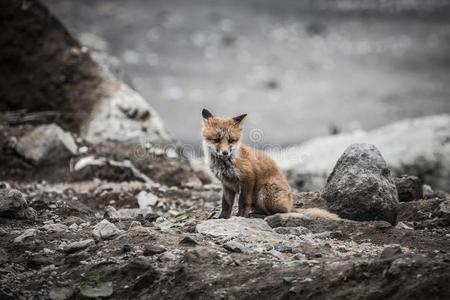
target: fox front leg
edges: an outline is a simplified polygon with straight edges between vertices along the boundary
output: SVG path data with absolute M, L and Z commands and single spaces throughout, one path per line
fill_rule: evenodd
M 238 211 L 237 216 L 247 217 L 251 214 L 252 210 L 252 189 L 242 188 L 239 195 Z
M 224 187 L 223 189 L 222 200 L 222 210 L 219 216 L 219 218 L 226 218 L 224 219 L 230 218 L 232 212 L 232 208 L 233 206 L 236 193 L 233 191 Z

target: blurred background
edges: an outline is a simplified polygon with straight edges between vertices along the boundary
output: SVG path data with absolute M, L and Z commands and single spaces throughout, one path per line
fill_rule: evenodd
M 369 130 L 401 119 L 450 112 L 450 2 L 439 0 L 420 1 L 342 0 L 291 0 L 160 0 L 108 0 L 43 0 L 62 21 L 72 34 L 91 49 L 107 52 L 117 57 L 123 65 L 127 79 L 160 114 L 168 130 L 184 143 L 200 143 L 200 112 L 203 106 L 220 115 L 231 116 L 243 113 L 249 113 L 247 128 L 258 128 L 263 132 L 265 142 L 285 146 L 300 143 L 312 137 L 361 129 Z

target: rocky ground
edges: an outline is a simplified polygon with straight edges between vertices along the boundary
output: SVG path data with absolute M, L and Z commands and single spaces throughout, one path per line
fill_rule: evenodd
M 164 129 L 150 106 L 142 106 L 142 98 L 95 63 L 87 52 L 74 58 L 70 52 L 81 48 L 39 2 L 12 0 L 1 4 L 2 21 L 7 29 L 0 39 L 0 58 L 8 62 L 8 76 L 0 77 L 1 94 L 0 135 L 0 299 L 75 299 L 98 298 L 125 299 L 286 299 L 290 298 L 325 299 L 448 299 L 450 282 L 450 196 L 444 192 L 434 191 L 413 175 L 393 179 L 381 154 L 373 146 L 353 145 L 339 159 L 323 194 L 316 192 L 295 193 L 295 206 L 304 208 L 317 207 L 330 209 L 349 219 L 331 220 L 316 219 L 304 214 L 292 213 L 264 217 L 218 219 L 221 194 L 220 186 L 205 173 L 194 169 L 175 143 L 158 129 Z M 22 49 L 11 39 L 32 21 L 43 25 L 21 32 Z M 105 85 L 116 85 L 123 91 L 106 97 L 102 92 Z M 32 48 L 35 53 L 30 59 L 40 76 L 31 81 L 28 74 L 35 74 L 26 60 Z M 71 83 L 55 84 L 55 80 L 67 71 L 70 65 Z M 78 111 L 76 98 L 83 98 L 84 110 Z M 149 137 L 146 143 L 130 143 L 138 137 Z M 45 57 L 53 71 L 38 63 Z M 94 134 L 102 126 L 108 131 L 108 135 Z M 121 108 L 119 98 L 129 104 L 128 109 Z M 122 128 L 114 135 L 110 125 Z M 85 127 L 93 129 L 93 134 L 86 134 Z M 63 113 L 68 119 L 55 117 Z M 61 107 L 61 98 L 68 107 Z M 31 96 L 36 91 L 36 103 Z M 23 94 L 31 97 L 23 101 Z M 80 76 L 87 71 L 89 76 Z
M 264 299 L 309 298 L 321 299 L 338 298 L 444 299 L 449 296 L 450 274 L 450 199 L 441 197 L 400 203 L 399 222 L 395 227 L 384 221 L 363 222 L 314 220 L 299 214 L 276 215 L 265 219 L 255 218 L 246 219 L 234 217 L 228 220 L 214 219 L 218 212 L 220 193 L 219 186 L 212 184 L 188 188 L 131 181 L 114 182 L 96 179 L 87 181 L 54 183 L 44 181 L 27 183 L 10 181 L 2 183 L 1 196 L 0 240 L 0 299 L 64 299 L 110 297 L 116 299 L 156 298 L 180 299 L 213 298 L 239 299 L 259 297 Z M 297 197 L 297 205 L 320 206 L 320 195 L 316 193 L 299 193 Z M 12 198 L 15 203 L 24 202 L 21 208 L 8 208 L 2 205 Z M 10 211 L 28 210 L 28 214 L 20 215 Z
M 326 299 L 380 298 L 401 299 L 444 299 L 450 296 L 450 197 L 447 193 L 433 192 L 428 186 L 418 192 L 413 178 L 399 179 L 398 189 L 402 191 L 398 208 L 398 222 L 395 226 L 385 221 L 319 220 L 298 213 L 282 214 L 267 217 L 216 219 L 220 205 L 220 186 L 209 181 L 206 175 L 193 171 L 185 159 L 169 157 L 157 149 L 146 149 L 150 155 L 138 161 L 122 142 L 110 146 L 75 142 L 78 149 L 86 146 L 86 152 L 50 165 L 45 159 L 37 165 L 25 157 L 32 150 L 36 157 L 56 154 L 46 151 L 36 152 L 36 147 L 16 149 L 28 135 L 3 123 L 2 160 L 16 163 L 14 169 L 2 163 L 0 171 L 4 180 L 0 185 L 0 299 L 69 299 L 109 297 L 113 299 L 218 299 L 246 299 L 250 298 L 273 299 L 303 298 Z M 327 207 L 327 202 L 319 192 L 296 193 L 296 207 Z M 47 145 L 57 145 L 59 137 L 48 138 Z M 333 178 L 339 176 L 346 163 L 339 164 Z M 172 176 L 163 176 L 164 172 L 172 170 Z

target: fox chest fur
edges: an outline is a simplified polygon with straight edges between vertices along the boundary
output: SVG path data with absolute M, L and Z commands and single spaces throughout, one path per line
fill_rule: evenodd
M 213 155 L 210 155 L 209 166 L 212 172 L 222 183 L 225 187 L 239 194 L 240 188 L 240 176 L 238 168 L 235 166 L 231 160 L 218 158 Z

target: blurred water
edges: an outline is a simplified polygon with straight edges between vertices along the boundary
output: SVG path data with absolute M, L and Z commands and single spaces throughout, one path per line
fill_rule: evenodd
M 263 136 L 256 142 L 286 145 L 300 142 L 315 136 L 327 134 L 331 131 L 348 131 L 358 128 L 371 129 L 400 119 L 450 111 L 450 1 L 366 1 L 344 0 L 334 1 L 208 0 L 114 1 L 86 0 L 78 1 L 44 0 L 64 22 L 72 33 L 100 49 L 108 51 L 122 60 L 132 83 L 160 113 L 168 129 L 184 142 L 199 142 L 201 108 L 206 107 L 219 115 L 235 115 L 248 112 L 247 132 L 256 128 Z

